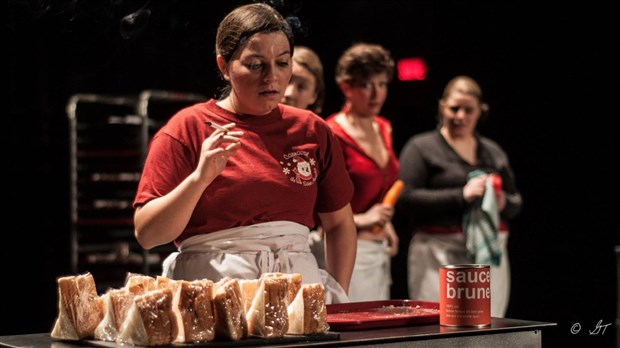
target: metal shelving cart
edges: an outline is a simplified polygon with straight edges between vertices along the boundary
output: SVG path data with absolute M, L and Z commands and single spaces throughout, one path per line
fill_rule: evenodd
M 98 290 L 103 291 L 108 288 L 121 286 L 128 271 L 151 275 L 160 274 L 162 258 L 175 249 L 171 245 L 161 246 L 147 251 L 140 247 L 134 237 L 133 214 L 132 204 L 151 136 L 177 111 L 190 104 L 205 100 L 204 95 L 156 90 L 146 90 L 135 96 L 117 96 L 90 94 L 76 94 L 69 99 L 66 110 L 69 120 L 70 134 L 71 210 L 71 272 L 76 273 L 91 272 L 97 280 Z

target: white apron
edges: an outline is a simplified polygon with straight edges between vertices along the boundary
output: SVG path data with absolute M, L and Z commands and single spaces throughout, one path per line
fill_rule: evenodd
M 472 262 L 467 256 L 467 250 L 465 244 L 465 237 L 463 233 L 453 233 L 447 234 L 427 233 L 418 230 L 410 241 L 408 256 L 408 288 L 410 299 L 439 302 L 439 269 L 442 265 L 453 264 L 467 264 Z M 502 254 L 499 266 L 491 266 L 491 317 L 504 317 L 508 306 L 510 295 L 510 270 L 507 247 L 508 233 L 501 231 L 498 235 L 498 243 Z
M 309 229 L 305 226 L 297 223 L 285 221 L 275 221 L 223 230 L 217 232 L 193 236 L 183 241 L 176 252 L 172 253 L 163 262 L 163 276 L 173 279 L 193 280 L 198 279 L 208 279 L 216 282 L 227 276 L 240 279 L 257 279 L 264 273 L 272 272 L 291 273 L 298 273 L 302 275 L 302 284 L 323 283 L 326 294 L 326 304 L 349 302 L 348 297 L 338 282 L 326 271 L 318 268 L 316 259 L 310 251 L 308 244 Z
M 384 300 L 390 300 L 391 277 L 389 247 L 386 242 L 378 242 L 358 239 L 357 244 L 357 251 L 355 265 L 353 271 L 349 289 L 349 299 L 354 302 Z

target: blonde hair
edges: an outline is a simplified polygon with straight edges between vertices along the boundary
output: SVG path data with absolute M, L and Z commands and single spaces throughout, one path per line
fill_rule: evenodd
M 482 89 L 476 80 L 466 75 L 460 75 L 451 79 L 444 88 L 440 103 L 445 101 L 451 94 L 457 92 L 472 96 L 478 100 L 481 112 L 480 118 L 482 119 L 488 117 L 489 110 L 489 106 L 483 99 Z M 438 119 L 442 121 L 441 108 L 438 114 Z
M 308 108 L 317 114 L 320 114 L 325 98 L 325 86 L 323 66 L 319 56 L 310 48 L 303 46 L 295 46 L 295 53 L 292 58 L 295 63 L 299 64 L 309 71 L 314 77 L 316 82 L 315 85 L 315 92 L 317 97 L 314 103 L 308 106 Z

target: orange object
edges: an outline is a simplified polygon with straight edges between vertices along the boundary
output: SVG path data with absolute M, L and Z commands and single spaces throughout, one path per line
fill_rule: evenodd
M 478 327 L 489 326 L 491 323 L 491 311 L 490 266 L 485 264 L 455 264 L 453 265 L 444 265 L 439 268 L 439 291 L 440 325 L 445 326 L 467 326 Z
M 404 187 L 404 183 L 401 179 L 397 179 L 387 192 L 383 198 L 382 203 L 391 206 L 393 208 L 397 200 Z M 382 227 L 377 225 L 373 227 L 372 232 L 377 233 L 381 232 Z
M 492 187 L 493 187 L 495 193 L 498 193 L 502 188 L 502 179 L 500 175 L 498 174 L 491 174 L 492 183 Z

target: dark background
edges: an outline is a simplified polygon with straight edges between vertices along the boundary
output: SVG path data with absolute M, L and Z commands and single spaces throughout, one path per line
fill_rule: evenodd
M 490 118 L 478 126 L 481 132 L 495 140 L 508 152 L 524 201 L 523 211 L 513 224 L 509 247 L 512 266 L 512 295 L 507 317 L 558 323 L 557 327 L 543 332 L 544 346 L 614 347 L 616 343 L 617 270 L 614 246 L 620 243 L 620 224 L 618 220 L 617 128 L 618 120 L 618 12 L 598 1 L 526 3 L 511 1 L 303 1 L 276 2 L 284 14 L 297 16 L 303 25 L 296 42 L 316 49 L 325 64 L 327 96 L 323 117 L 340 109 L 341 97 L 333 81 L 334 66 L 340 53 L 355 41 L 379 42 L 391 51 L 395 59 L 416 56 L 424 58 L 429 68 L 426 81 L 393 81 L 382 114 L 392 120 L 397 152 L 411 135 L 434 127 L 436 104 L 445 83 L 456 74 L 469 74 L 480 82 L 491 108 Z M 8 100 L 5 117 L 10 127 L 4 132 L 5 166 L 5 221 L 2 263 L 6 273 L 2 286 L 4 319 L 0 331 L 2 335 L 50 331 L 57 314 L 55 277 L 69 273 L 69 129 L 65 106 L 71 94 L 136 95 L 147 88 L 215 95 L 220 84 L 214 57 L 215 28 L 226 12 L 245 1 L 24 1 L 9 0 L 7 11 Z M 406 298 L 404 272 L 395 272 L 394 298 Z M 405 270 L 403 253 L 394 260 L 394 269 Z M 575 335 L 570 331 L 576 323 L 583 329 Z M 602 330 L 589 334 L 599 324 Z

